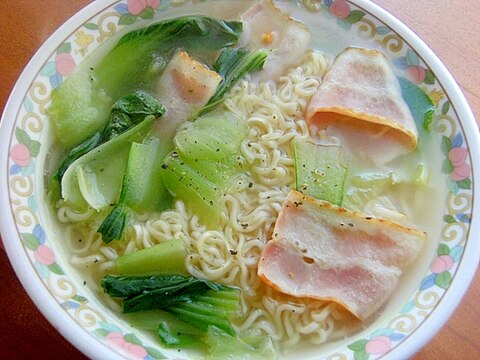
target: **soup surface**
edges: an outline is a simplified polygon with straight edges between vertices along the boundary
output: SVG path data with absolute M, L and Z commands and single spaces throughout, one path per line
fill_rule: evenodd
M 190 276 L 240 288 L 241 315 L 231 322 L 237 334 L 253 333 L 271 340 L 276 352 L 287 358 L 301 350 L 306 357 L 318 355 L 319 349 L 327 349 L 348 336 L 358 334 L 371 324 L 381 322 L 384 314 L 401 306 L 415 289 L 431 260 L 439 235 L 446 189 L 439 149 L 440 138 L 432 131 L 427 135 L 420 131 L 418 148 L 385 159 L 375 154 L 390 151 L 380 140 L 385 133 L 376 130 L 366 136 L 362 129 L 348 129 L 355 134 L 344 137 L 321 128 L 306 118 L 307 108 L 338 55 L 350 47 L 375 49 L 383 53 L 398 78 L 405 78 L 405 73 L 393 66 L 393 56 L 379 44 L 363 37 L 351 28 L 345 28 L 335 16 L 326 11 L 312 12 L 299 2 L 282 1 L 275 4 L 284 12 L 303 24 L 310 35 L 305 51 L 278 75 L 263 75 L 268 69 L 266 62 L 263 70 L 249 72 L 228 91 L 213 113 L 229 114 L 239 121 L 244 132 L 233 152 L 233 165 L 229 165 L 225 181 L 208 174 L 207 179 L 222 188 L 213 211 L 206 214 L 201 207 L 189 203 L 189 194 L 182 196 L 170 190 L 173 201 L 160 211 L 133 211 L 124 232 L 123 239 L 106 243 L 98 231 L 111 209 L 110 203 L 107 207 L 81 206 L 67 199 L 54 200 L 51 211 L 58 251 L 66 254 L 79 283 L 83 283 L 103 309 L 129 321 L 121 312 L 121 303 L 105 294 L 99 284 L 104 276 L 115 272 L 118 257 L 173 240 L 181 240 L 187 251 L 185 266 Z M 268 241 L 273 237 L 274 228 L 287 195 L 302 184 L 296 184 L 296 157 L 291 144 L 298 139 L 317 144 L 334 144 L 342 148 L 346 172 L 341 206 L 374 218 L 387 219 L 406 228 L 412 228 L 427 234 L 426 241 L 415 261 L 404 269 L 395 288 L 381 308 L 364 321 L 357 320 L 337 302 L 288 295 L 262 281 L 258 275 L 258 264 Z M 245 19 L 254 1 L 234 1 L 220 0 L 173 7 L 157 14 L 158 20 L 173 19 L 187 15 L 201 15 L 228 20 Z M 101 47 L 76 70 L 76 74 L 91 76 L 91 69 L 108 72 L 114 70 L 102 67 L 102 59 L 113 50 L 122 33 Z M 132 91 L 140 90 L 157 97 L 161 105 L 162 99 L 156 77 L 151 82 L 133 72 L 132 78 L 120 80 Z M 178 150 L 182 132 L 187 142 L 196 123 L 190 119 L 168 130 L 174 137 L 171 156 Z M 180 39 L 174 50 L 183 49 L 196 61 L 207 64 L 211 68 L 218 51 L 188 50 Z M 72 147 L 57 146 L 60 150 L 51 155 L 60 163 Z M 362 151 L 363 142 L 376 143 L 374 154 Z M 168 161 L 164 153 L 159 162 L 170 169 L 178 154 Z M 167 63 L 162 69 L 168 70 L 173 55 L 153 64 Z M 161 142 L 164 134 L 160 117 L 156 126 Z M 140 329 L 145 336 L 155 340 L 155 332 Z M 124 180 L 123 176 L 112 180 L 118 188 Z M 139 72 L 156 71 L 150 63 Z M 235 46 L 243 47 L 248 40 L 242 37 Z M 114 102 L 126 94 L 115 90 Z M 166 119 L 170 119 L 173 109 L 167 106 Z M 111 156 L 112 162 L 119 157 L 118 153 Z M 219 221 L 209 221 L 217 215 Z M 53 134 L 54 144 L 59 143 Z M 198 350 L 181 349 L 186 352 Z

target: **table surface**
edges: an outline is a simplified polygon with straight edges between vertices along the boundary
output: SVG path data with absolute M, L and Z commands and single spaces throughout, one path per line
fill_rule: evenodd
M 480 1 L 448 0 L 435 1 L 429 0 L 373 0 L 389 11 L 415 31 L 436 53 L 454 76 L 467 98 L 477 119 L 480 119 L 480 44 L 478 37 L 480 18 Z M 38 48 L 56 28 L 77 11 L 88 4 L 89 0 L 42 0 L 38 1 L 24 0 L 1 0 L 0 5 L 0 109 L 2 113 L 10 92 L 21 71 Z M 81 359 L 85 357 L 65 340 L 44 318 L 25 293 L 14 273 L 4 252 L 0 251 L 0 323 L 0 358 L 11 359 L 42 358 L 57 359 Z M 431 341 L 412 358 L 416 360 L 471 359 L 480 358 L 480 339 L 478 335 L 478 325 L 480 321 L 480 274 L 478 270 L 470 288 L 452 317 Z

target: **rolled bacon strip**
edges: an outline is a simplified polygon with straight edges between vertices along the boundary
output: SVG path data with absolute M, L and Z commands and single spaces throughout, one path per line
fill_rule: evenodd
M 272 239 L 267 244 L 262 253 L 258 268 L 258 275 L 266 284 L 283 293 L 297 297 L 331 301 L 338 303 L 360 320 L 365 320 L 382 306 L 396 286 L 402 270 L 413 262 L 422 248 L 426 238 L 426 233 L 398 225 L 388 220 L 374 218 L 333 205 L 327 202 L 314 199 L 293 190 L 288 194 L 276 223 Z
M 391 136 L 395 137 L 409 148 L 415 148 L 418 141 L 418 132 L 412 114 L 402 96 L 400 85 L 385 55 L 377 50 L 369 50 L 361 48 L 348 48 L 337 56 L 319 88 L 310 101 L 306 113 L 307 120 L 322 129 L 326 129 L 329 125 L 339 122 L 347 123 L 354 126 L 358 126 L 359 134 L 364 130 L 383 131 L 390 131 Z
M 171 60 L 166 67 L 156 87 L 156 95 L 158 99 L 166 108 L 166 112 L 158 126 L 165 133 L 175 131 L 178 125 L 195 116 L 208 102 L 215 93 L 218 86 L 222 79 L 220 75 L 203 64 L 190 57 L 185 51 L 180 50 L 176 52 Z

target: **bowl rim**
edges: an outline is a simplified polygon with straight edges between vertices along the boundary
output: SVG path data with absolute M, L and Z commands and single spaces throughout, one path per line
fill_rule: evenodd
M 38 274 L 34 271 L 33 267 L 25 266 L 28 262 L 28 257 L 21 242 L 7 241 L 16 237 L 14 220 L 10 217 L 0 216 L 0 231 L 6 253 L 11 264 L 22 285 L 35 305 L 58 332 L 86 356 L 93 359 L 98 358 L 99 354 L 108 355 L 109 359 L 115 360 L 126 359 L 124 357 L 93 337 L 85 328 L 80 327 L 78 323 L 61 308 L 60 303 L 55 300 L 53 296 L 38 278 Z M 15 122 L 9 119 L 16 119 L 16 110 L 21 107 L 23 99 L 21 95 L 26 93 L 31 81 L 31 73 L 36 74 L 39 69 L 37 64 L 42 64 L 46 62 L 50 55 L 64 39 L 66 33 L 82 24 L 88 19 L 117 2 L 119 0 L 108 0 L 91 2 L 68 19 L 56 30 L 47 39 L 38 49 L 28 63 L 17 80 L 6 103 L 0 123 L 0 147 L 6 151 L 1 152 L 0 164 L 6 164 L 8 157 L 7 145 Z M 0 204 L 9 204 L 7 188 L 7 174 L 0 174 Z
M 363 8 L 386 24 L 408 44 L 424 61 L 433 72 L 450 100 L 457 114 L 467 141 L 471 158 L 472 178 L 476 179 L 480 171 L 479 163 L 480 159 L 480 133 L 472 111 L 463 93 L 455 80 L 447 68 L 440 59 L 433 51 L 415 32 L 389 12 L 373 2 L 368 0 L 348 0 Z M 453 312 L 457 308 L 470 285 L 477 270 L 480 258 L 480 247 L 474 245 L 473 241 L 468 241 L 460 264 L 456 272 L 456 280 L 451 283 L 436 307 L 435 313 L 445 315 L 440 318 L 429 316 L 412 332 L 422 331 L 416 336 L 411 336 L 413 332 L 398 346 L 388 353 L 388 358 L 397 359 L 408 358 L 418 351 L 439 332 L 442 327 L 450 318 Z M 475 221 L 475 214 L 479 211 L 480 199 L 475 194 L 475 180 L 472 189 L 472 219 L 467 238 L 472 239 L 479 237 L 480 223 Z M 462 276 L 458 276 L 460 272 Z
M 0 219 L 0 230 L 7 255 L 17 276 L 30 297 L 42 313 L 60 334 L 88 357 L 93 358 L 107 354 L 112 359 L 124 359 L 124 357 L 96 339 L 83 327 L 79 333 L 79 324 L 64 311 L 59 311 L 60 305 L 41 282 L 37 281 L 38 275 L 32 268 L 23 266 L 28 260 L 21 242 L 7 240 L 16 237 L 13 230 L 15 226 L 13 219 L 2 215 Z M 432 71 L 451 101 L 463 129 L 463 133 L 469 145 L 469 153 L 471 158 L 472 178 L 476 179 L 480 171 L 480 150 L 480 134 L 473 113 L 456 81 L 439 58 L 420 37 L 413 32 L 410 28 L 386 10 L 369 0 L 346 0 L 363 9 L 386 24 L 408 44 L 424 61 Z M 413 332 L 422 331 L 416 336 L 408 336 L 401 345 L 394 348 L 383 358 L 408 358 L 423 347 L 443 326 L 457 307 L 465 294 L 476 272 L 480 257 L 480 248 L 470 240 L 466 245 L 461 261 L 456 272 L 456 280 L 451 283 L 436 307 L 435 314 L 443 314 L 441 318 L 429 315 Z M 23 98 L 19 95 L 25 94 L 30 84 L 31 74 L 38 71 L 38 63 L 43 64 L 64 39 L 65 34 L 83 24 L 93 16 L 121 0 L 108 0 L 100 2 L 92 2 L 65 21 L 39 48 L 24 69 L 15 84 L 6 103 L 0 124 L 0 148 L 6 148 L 10 135 L 13 130 L 14 122 L 8 119 L 16 119 L 16 110 L 21 106 Z M 475 196 L 475 185 L 472 189 L 472 220 L 469 227 L 468 239 L 478 238 L 480 230 L 480 222 L 475 221 L 480 203 L 480 199 Z M 8 204 L 7 174 L 0 174 L 0 204 Z M 1 164 L 8 162 L 8 151 L 2 151 L 0 159 Z

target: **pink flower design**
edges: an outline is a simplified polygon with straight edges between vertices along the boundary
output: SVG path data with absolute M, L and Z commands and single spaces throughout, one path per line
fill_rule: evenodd
M 387 336 L 377 336 L 369 341 L 366 345 L 365 348 L 366 352 L 370 354 L 380 355 L 384 354 L 390 350 L 391 348 L 391 341 L 389 337 Z
M 343 19 L 349 16 L 350 12 L 351 12 L 350 5 L 344 0 L 334 0 L 330 7 L 330 11 L 332 15 L 336 16 L 338 18 Z
M 409 66 L 406 70 L 406 77 L 412 82 L 416 84 L 420 84 L 425 81 L 426 73 L 426 69 L 420 66 Z
M 454 263 L 452 258 L 448 255 L 442 255 L 437 257 L 431 265 L 430 268 L 433 273 L 438 274 L 450 270 L 453 266 Z
M 122 348 L 126 342 L 124 338 L 123 334 L 116 332 L 110 332 L 106 337 L 106 342 L 112 347 L 118 349 L 122 349 Z
M 57 71 L 60 75 L 65 76 L 69 75 L 72 72 L 76 65 L 74 60 L 71 54 L 65 53 L 60 53 L 55 57 L 56 67 Z
M 145 358 L 148 354 L 148 352 L 141 346 L 136 344 L 128 343 L 130 342 L 125 342 L 122 346 L 122 348 L 126 354 L 128 354 L 132 359 L 136 359 L 140 360 Z
M 136 359 L 140 360 L 145 358 L 149 354 L 142 346 L 128 342 L 125 339 L 123 334 L 116 332 L 110 332 L 106 337 L 106 341 L 108 345 L 109 345 L 113 348 L 120 350 L 129 356 L 129 358 Z
M 160 4 L 160 0 L 128 0 L 127 3 L 127 7 L 129 12 L 133 15 L 138 16 L 145 8 L 150 7 L 154 9 L 158 8 Z
M 19 143 L 12 147 L 10 151 L 10 155 L 14 162 L 18 165 L 24 167 L 22 166 L 27 166 L 29 163 L 31 158 L 31 154 L 29 149 L 25 144 Z
M 450 175 L 453 181 L 460 181 L 465 179 L 469 177 L 471 173 L 471 168 L 466 162 L 468 156 L 468 152 L 466 148 L 460 147 L 454 147 L 449 151 L 448 158 L 451 162 L 454 168 Z
M 55 263 L 55 256 L 53 252 L 48 246 L 44 245 L 39 245 L 35 251 L 34 254 L 35 259 L 40 263 L 47 266 L 52 264 Z

